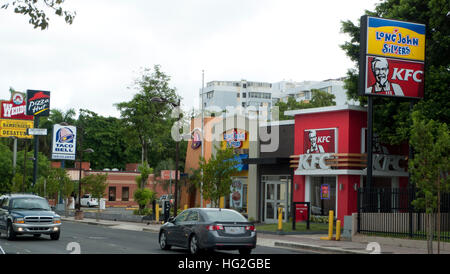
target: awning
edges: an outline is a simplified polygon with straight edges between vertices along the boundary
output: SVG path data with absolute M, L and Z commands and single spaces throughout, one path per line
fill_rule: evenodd
M 290 158 L 288 157 L 268 157 L 266 158 L 253 158 L 243 159 L 243 163 L 247 164 L 266 165 L 288 164 L 289 164 L 290 160 Z

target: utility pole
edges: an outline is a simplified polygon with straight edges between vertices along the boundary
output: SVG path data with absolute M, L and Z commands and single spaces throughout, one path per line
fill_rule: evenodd
M 201 100 L 201 157 L 204 158 L 204 103 L 203 98 L 204 94 L 204 70 L 202 70 L 202 81 Z M 201 176 L 202 180 L 200 186 L 200 192 L 201 208 L 203 208 L 203 168 L 201 171 Z

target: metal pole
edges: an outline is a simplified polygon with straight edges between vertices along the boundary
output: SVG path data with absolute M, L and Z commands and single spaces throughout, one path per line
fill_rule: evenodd
M 78 197 L 78 201 L 77 210 L 80 211 L 81 211 L 81 181 L 82 165 L 82 158 L 83 152 L 84 151 L 80 150 L 79 167 L 79 184 L 78 191 L 79 189 Z
M 201 101 L 201 130 L 202 134 L 201 143 L 201 156 L 203 159 L 204 155 L 204 104 L 203 100 L 204 86 L 204 70 L 202 70 L 202 82 Z M 204 208 L 203 207 L 203 179 L 202 179 L 201 183 L 200 188 L 200 201 L 201 199 L 200 207 Z M 203 169 L 202 168 L 201 173 L 202 178 L 203 178 Z
M 26 168 L 27 156 L 28 144 L 27 139 L 24 139 L 25 144 L 24 159 L 24 172 L 22 186 L 22 192 L 24 192 L 25 184 L 26 180 L 26 176 L 27 166 Z
M 38 135 L 35 135 L 34 138 L 34 157 L 33 176 L 33 180 L 32 187 L 33 185 L 33 188 L 36 183 L 38 170 L 38 158 L 39 144 L 39 140 Z M 34 126 L 35 128 L 39 128 L 39 116 L 35 116 L 34 121 Z
M 14 141 L 13 150 L 13 179 L 14 177 L 16 172 L 17 152 L 17 138 L 15 137 L 13 137 Z
M 373 138 L 373 101 L 372 96 L 368 96 L 368 126 L 367 147 L 367 179 L 367 183 L 366 187 L 370 189 L 372 185 L 372 181 L 373 161 L 373 149 L 372 151 L 373 146 L 372 142 Z

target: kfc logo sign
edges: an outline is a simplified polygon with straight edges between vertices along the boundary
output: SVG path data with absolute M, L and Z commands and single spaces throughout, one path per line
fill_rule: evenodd
M 366 88 L 366 94 L 384 95 L 408 97 L 422 98 L 424 91 L 424 64 L 420 62 L 413 62 L 381 57 L 367 57 Z
M 335 140 L 335 129 L 311 129 L 309 130 L 305 130 L 304 135 L 304 154 L 319 153 L 336 153 Z

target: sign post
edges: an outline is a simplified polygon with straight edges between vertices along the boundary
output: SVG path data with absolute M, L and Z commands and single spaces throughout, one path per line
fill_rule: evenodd
M 50 93 L 51 92 L 47 91 L 27 90 L 26 115 L 34 116 L 34 128 L 39 128 L 39 116 L 49 116 L 50 108 Z M 38 160 L 39 144 L 38 135 L 34 139 L 34 155 L 33 178 L 33 186 L 36 184 L 38 168 Z
M 366 187 L 372 187 L 373 149 L 373 97 L 385 97 L 395 99 L 400 99 L 413 100 L 422 99 L 424 95 L 425 63 L 425 40 L 426 26 L 422 24 L 374 17 L 365 15 L 361 17 L 359 74 L 359 95 L 364 96 L 368 96 L 368 121 L 367 152 L 368 156 L 367 169 L 367 183 Z

